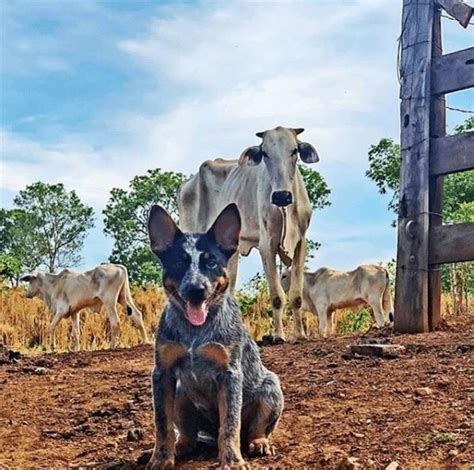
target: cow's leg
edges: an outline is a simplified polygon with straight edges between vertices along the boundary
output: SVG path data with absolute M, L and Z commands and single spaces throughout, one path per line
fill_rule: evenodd
M 117 313 L 116 304 L 106 304 L 107 313 L 110 327 L 111 337 L 111 347 L 113 350 L 116 346 L 119 333 L 119 318 Z
M 148 338 L 145 327 L 142 314 L 138 309 L 133 309 L 131 316 L 131 318 L 135 326 L 140 332 L 142 339 L 143 344 L 148 342 Z
M 304 276 L 304 265 L 306 249 L 306 243 L 303 238 L 296 247 L 292 264 L 291 275 L 291 279 L 289 293 L 289 300 L 293 315 L 294 323 L 294 334 L 296 339 L 307 339 L 302 319 L 302 300 Z
M 64 315 L 63 312 L 59 311 L 54 315 L 50 325 L 49 331 L 50 347 L 52 351 L 54 351 L 56 347 L 55 338 L 55 332 L 58 322 L 62 319 Z
M 327 329 L 328 311 L 329 311 L 327 303 L 322 301 L 318 301 L 316 305 L 316 307 L 318 314 L 319 325 L 318 326 L 319 335 L 323 337 L 326 337 L 327 333 Z
M 72 329 L 71 333 L 73 344 L 73 350 L 75 351 L 79 351 L 80 347 L 80 316 L 79 312 L 78 312 L 71 314 Z
M 327 312 L 327 319 L 326 332 L 325 336 L 329 336 L 333 334 L 335 329 L 334 326 L 334 319 L 335 315 L 334 310 L 328 309 Z
M 229 274 L 231 291 L 234 292 L 236 284 L 238 271 L 239 254 L 237 251 L 230 259 L 228 263 L 228 272 Z
M 330 330 L 330 334 L 334 335 L 336 332 L 336 312 L 333 310 L 328 313 L 329 317 L 328 319 L 329 323 Z
M 378 328 L 380 328 L 384 326 L 386 321 L 384 316 L 381 297 L 380 295 L 378 296 L 372 296 L 368 298 L 368 302 L 372 309 L 374 314 L 376 324 Z
M 276 255 L 272 253 L 269 247 L 261 249 L 261 256 L 267 281 L 268 282 L 272 305 L 274 318 L 275 338 L 285 341 L 282 319 L 282 314 L 284 311 L 286 300 L 285 293 L 281 285 L 280 278 L 278 274 L 276 262 Z
M 118 297 L 118 302 L 123 308 L 127 315 L 130 316 L 134 325 L 140 332 L 143 343 L 148 343 L 148 338 L 143 320 L 142 312 L 138 309 L 133 301 L 129 286 L 128 279 L 126 278 Z

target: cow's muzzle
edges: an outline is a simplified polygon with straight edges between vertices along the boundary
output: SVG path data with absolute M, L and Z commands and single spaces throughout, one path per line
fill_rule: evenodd
M 280 207 L 285 207 L 292 203 L 292 193 L 288 191 L 276 191 L 272 193 L 271 202 L 277 206 Z

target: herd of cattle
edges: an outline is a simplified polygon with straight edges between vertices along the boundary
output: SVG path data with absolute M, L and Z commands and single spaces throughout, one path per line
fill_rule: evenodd
M 205 232 L 223 208 L 232 202 L 238 206 L 242 219 L 242 227 L 238 251 L 229 262 L 230 288 L 235 288 L 239 254 L 247 256 L 254 247 L 259 251 L 270 291 L 276 339 L 285 340 L 282 319 L 287 297 L 293 314 L 295 339 L 306 338 L 302 317 L 303 310 L 311 311 L 319 318 L 319 333 L 324 336 L 333 333 L 333 313 L 335 309 L 368 305 L 372 308 L 377 326 L 381 327 L 392 320 L 392 304 L 387 270 L 375 265 L 362 265 L 353 271 L 339 272 L 324 267 L 313 273 L 303 273 L 306 250 L 306 232 L 310 223 L 312 210 L 307 191 L 297 166 L 298 156 L 304 163 L 316 163 L 319 159 L 315 147 L 297 138 L 304 130 L 279 127 L 257 134 L 261 141 L 259 145 L 247 148 L 237 160 L 208 160 L 201 165 L 198 172 L 182 185 L 178 195 L 179 225 L 184 231 Z M 117 344 L 119 326 L 117 304 L 122 305 L 140 331 L 144 342 L 148 340 L 142 315 L 133 302 L 126 268 L 120 265 L 104 264 L 82 274 L 65 269 L 60 274 L 36 273 L 24 275 L 21 279 L 29 284 L 27 294 L 29 298 L 38 297 L 44 301 L 53 314 L 50 330 L 50 344 L 53 349 L 55 328 L 62 318 L 71 318 L 74 349 L 79 349 L 79 311 L 84 308 L 99 310 L 104 304 L 110 322 L 112 348 Z M 287 268 L 280 277 L 277 267 L 278 256 Z

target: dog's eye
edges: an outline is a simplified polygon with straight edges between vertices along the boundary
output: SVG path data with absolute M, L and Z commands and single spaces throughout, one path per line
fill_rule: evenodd
M 217 267 L 217 263 L 216 262 L 212 260 L 208 260 L 206 263 L 206 268 L 211 269 L 215 269 Z

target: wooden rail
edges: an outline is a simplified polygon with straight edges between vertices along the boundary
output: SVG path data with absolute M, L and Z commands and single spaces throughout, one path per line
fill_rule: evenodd
M 443 94 L 463 90 L 467 88 L 474 87 L 474 47 L 470 48 L 434 58 L 432 63 L 431 90 L 431 94 Z

